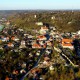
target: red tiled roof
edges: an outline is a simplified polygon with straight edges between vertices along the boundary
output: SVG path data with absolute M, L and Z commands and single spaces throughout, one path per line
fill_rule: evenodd
M 11 37 L 11 40 L 14 40 L 15 38 L 15 36 Z
M 10 48 L 13 44 L 12 43 L 8 43 L 8 45 Z
M 72 39 L 62 39 L 62 45 L 65 46 L 72 46 L 72 45 L 71 42 L 72 44 Z
M 43 27 L 40 28 L 42 29 L 49 29 L 45 26 Z
M 6 77 L 5 80 L 10 80 L 9 77 Z
M 36 48 L 40 48 L 42 47 L 38 44 L 36 43 L 32 45 L 32 46 Z
M 45 36 L 41 35 L 39 36 L 36 37 L 38 38 L 47 38 Z

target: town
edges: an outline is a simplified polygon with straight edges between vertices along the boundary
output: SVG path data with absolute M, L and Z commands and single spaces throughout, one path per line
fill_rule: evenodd
M 10 21 L 9 21 L 4 18 L 3 17 L 0 21 L 0 80 L 64 80 L 64 77 L 65 79 L 66 80 L 70 80 L 74 80 L 72 79 L 78 80 L 77 78 L 79 77 L 80 79 L 79 73 L 80 75 L 80 67 L 79 69 L 80 61 L 80 42 L 79 43 L 80 35 L 80 31 L 74 32 L 61 32 L 57 30 L 56 26 L 49 26 L 51 25 L 46 23 L 40 22 L 33 23 L 41 28 L 39 29 L 34 29 L 30 32 L 16 26 L 16 24 L 14 25 L 10 25 Z M 65 75 L 69 76 L 68 77 L 67 79 L 65 78 Z M 3 25 L 3 21 L 5 21 L 5 25 Z

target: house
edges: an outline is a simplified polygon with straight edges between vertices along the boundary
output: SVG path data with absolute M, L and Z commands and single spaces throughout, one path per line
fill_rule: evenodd
M 7 75 L 5 79 L 6 80 L 10 80 L 10 79 Z
M 49 30 L 48 27 L 44 26 L 40 28 L 42 29 L 40 30 L 44 30 L 48 31 Z
M 0 50 L 3 50 L 3 47 L 0 47 Z
M 62 39 L 61 44 L 63 48 L 69 48 L 73 50 L 74 46 L 73 48 L 72 41 L 74 40 L 70 39 Z
M 36 22 L 35 24 L 39 26 L 42 26 L 44 24 L 41 22 Z
M 51 40 L 50 42 L 49 40 L 47 41 L 46 42 L 48 46 L 52 46 Z
M 40 34 L 46 34 L 48 32 L 45 30 L 40 29 L 39 33 L 40 31 Z
M 36 16 L 38 15 L 34 15 L 34 18 L 38 17 Z
M 6 40 L 5 36 L 3 39 L 2 37 L 2 41 L 5 42 Z
M 10 42 L 6 45 L 9 47 L 14 47 L 14 44 Z
M 47 61 L 43 61 L 43 65 L 45 66 L 49 64 L 48 63 Z
M 29 53 L 29 57 L 33 57 L 33 54 L 31 53 Z
M 44 45 L 44 41 L 41 41 L 40 39 L 39 43 L 40 45 Z
M 48 56 L 51 52 L 52 51 L 46 50 L 46 54 L 48 54 Z
M 29 35 L 28 34 L 28 38 L 31 39 L 35 36 Z
M 37 51 L 36 54 L 38 57 L 40 55 L 40 51 Z
M 43 48 L 46 48 L 47 47 L 46 42 L 43 46 Z
M 15 41 L 19 41 L 19 38 L 18 38 L 14 36 L 13 37 L 12 35 L 11 40 Z
M 50 32 L 50 36 L 51 34 L 52 36 L 56 34 L 56 31 L 55 33 L 52 29 Z
M 35 44 L 32 45 L 32 48 L 37 48 L 41 49 L 42 48 L 40 44 L 35 43 Z
M 1 36 L 1 38 L 2 42 L 6 42 L 9 41 L 9 37 Z
M 50 71 L 53 71 L 54 69 L 54 67 L 52 65 L 49 67 Z
M 26 48 L 26 44 L 24 40 L 22 40 L 21 43 L 20 48 Z
M 28 36 L 30 34 L 25 33 L 24 36 Z
M 74 37 L 78 34 L 73 32 L 70 34 L 72 34 L 72 38 L 76 38 Z
M 6 40 L 9 41 L 10 37 L 9 38 L 7 35 Z
M 53 37 L 50 37 L 49 40 L 50 41 L 52 42 L 53 41 Z
M 9 33 L 8 32 L 8 29 L 6 28 L 4 28 L 2 32 L 5 34 Z
M 49 66 L 49 64 L 50 58 L 48 57 L 44 57 L 43 65 L 45 66 Z
M 76 32 L 78 33 L 76 34 L 80 35 L 80 30 Z
M 30 71 L 31 72 L 30 75 L 32 73 L 34 76 L 36 72 L 40 73 L 42 70 L 39 68 L 35 68 Z
M 51 51 L 52 47 L 53 46 L 49 46 L 47 45 L 46 49 L 50 49 Z
M 36 40 L 32 40 L 31 43 L 32 45 L 36 43 Z M 29 40 L 28 43 L 29 44 L 30 44 Z
M 22 69 L 20 71 L 21 75 L 22 73 L 26 73 L 26 70 Z
M 48 57 L 44 57 L 45 62 L 46 61 L 50 61 L 50 58 Z
M 15 75 L 18 75 L 19 73 L 19 71 L 17 70 L 13 70 L 13 72 L 11 72 Z
M 60 37 L 59 34 L 56 34 L 55 37 L 57 39 Z
M 19 28 L 18 30 L 21 32 L 25 31 L 24 30 Z
M 26 63 L 24 61 L 21 66 L 22 68 L 26 68 Z
M 8 21 L 7 20 L 6 25 L 10 25 L 10 21 Z
M 45 27 L 41 27 L 40 32 L 40 34 L 44 34 L 48 33 L 49 30 L 48 27 L 44 26 Z
M 47 40 L 47 38 L 43 35 L 39 35 L 38 37 L 37 35 L 37 40 Z
M 56 27 L 50 26 L 50 29 L 54 31 L 56 31 Z

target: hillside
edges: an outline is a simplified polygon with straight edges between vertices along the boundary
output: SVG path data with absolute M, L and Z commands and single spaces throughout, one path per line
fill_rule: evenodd
M 39 28 L 39 26 L 37 26 L 36 27 L 35 22 L 41 22 L 48 23 L 52 26 L 56 26 L 58 30 L 63 31 L 69 32 L 74 31 L 74 32 L 80 29 L 80 12 L 78 11 L 40 11 L 42 12 L 38 11 L 40 12 L 36 11 L 28 12 L 25 11 L 24 13 L 20 12 L 14 15 L 9 16 L 9 18 L 7 19 L 11 20 L 12 24 L 15 24 L 19 27 L 21 27 L 27 30 L 28 29 Z

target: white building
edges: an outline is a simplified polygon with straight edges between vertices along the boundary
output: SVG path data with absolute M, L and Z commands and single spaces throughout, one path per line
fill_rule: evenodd
M 35 24 L 39 26 L 42 26 L 43 24 L 43 22 L 36 22 Z
M 26 44 L 24 40 L 22 41 L 21 42 L 20 48 L 26 48 Z

